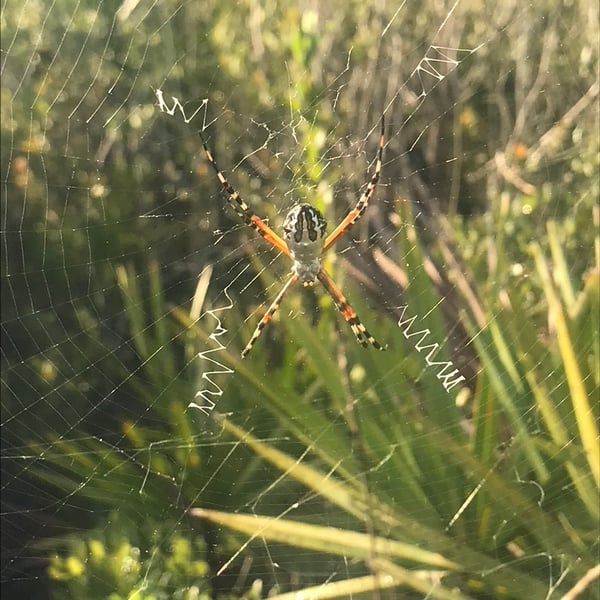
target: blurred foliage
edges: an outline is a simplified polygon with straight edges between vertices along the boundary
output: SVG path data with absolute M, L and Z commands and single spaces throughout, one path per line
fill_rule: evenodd
M 45 582 L 56 598 L 211 598 L 223 593 L 262 597 L 318 585 L 312 597 L 336 597 L 401 586 L 407 597 L 523 597 L 558 597 L 585 581 L 590 598 L 600 598 L 588 576 L 598 552 L 598 387 L 600 382 L 598 193 L 598 5 L 584 2 L 420 3 L 370 5 L 354 0 L 311 7 L 285 2 L 121 3 L 44 3 L 34 0 L 2 10 L 1 156 L 2 170 L 2 356 L 3 584 L 21 597 L 46 598 Z M 326 296 L 294 293 L 246 362 L 236 356 L 256 322 L 257 298 L 271 297 L 285 268 L 225 206 L 194 130 L 203 125 L 217 160 L 250 206 L 276 224 L 294 201 L 311 201 L 336 223 L 354 202 L 374 154 L 377 124 L 384 109 L 388 128 L 382 180 L 368 213 L 352 231 L 349 251 L 328 254 L 326 263 L 369 328 L 391 346 L 386 353 L 365 352 L 355 344 Z M 442 350 L 476 375 L 449 396 L 411 339 L 360 300 L 365 291 L 343 277 L 342 263 L 357 263 L 383 249 L 392 271 L 367 262 L 362 281 L 372 276 L 372 302 L 397 321 L 401 306 Z M 182 99 L 189 115 L 208 98 L 207 108 L 190 124 L 158 112 L 153 88 Z M 222 414 L 185 410 L 198 389 L 208 389 Z M 215 338 L 216 314 L 230 333 Z M 468 344 L 455 341 L 459 327 L 468 333 Z M 209 265 L 210 283 L 197 277 Z
M 63 542 L 68 555 L 64 558 L 57 554 L 51 557 L 47 572 L 50 578 L 61 583 L 55 586 L 54 597 L 88 598 L 92 596 L 109 600 L 123 600 L 134 597 L 143 600 L 206 600 L 210 598 L 208 580 L 208 564 L 200 558 L 205 554 L 204 545 L 200 537 L 192 539 L 177 534 L 165 535 L 166 529 L 163 524 L 153 527 L 147 521 L 140 529 L 140 524 L 124 523 L 117 513 L 113 513 L 109 518 L 105 527 L 86 539 L 73 536 Z M 151 530 L 155 539 L 145 554 L 141 555 L 140 548 L 132 545 L 132 541 L 140 536 L 141 532 Z

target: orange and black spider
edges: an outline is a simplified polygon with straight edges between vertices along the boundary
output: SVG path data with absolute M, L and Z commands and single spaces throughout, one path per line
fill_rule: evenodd
M 231 206 L 247 224 L 254 228 L 266 241 L 292 259 L 293 263 L 291 276 L 271 304 L 258 324 L 252 336 L 242 352 L 242 359 L 248 354 L 263 330 L 279 307 L 283 298 L 292 286 L 300 280 L 305 287 L 313 286 L 318 280 L 323 284 L 343 317 L 349 324 L 358 342 L 364 347 L 370 345 L 378 350 L 385 350 L 367 330 L 340 290 L 321 265 L 322 254 L 334 244 L 336 240 L 350 229 L 364 213 L 373 194 L 380 177 L 384 142 L 384 117 L 382 116 L 378 150 L 374 173 L 356 205 L 327 237 L 321 244 L 326 228 L 326 222 L 320 211 L 309 204 L 304 203 L 293 207 L 287 214 L 283 224 L 283 238 L 278 235 L 261 219 L 254 213 L 237 192 L 229 183 L 217 165 L 201 132 L 199 132 L 207 158 L 214 170 Z

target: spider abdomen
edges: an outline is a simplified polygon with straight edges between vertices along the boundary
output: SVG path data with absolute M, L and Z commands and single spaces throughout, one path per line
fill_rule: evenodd
M 288 213 L 283 224 L 284 236 L 294 262 L 293 271 L 298 274 L 304 285 L 313 285 L 321 268 L 322 241 L 326 228 L 326 222 L 320 211 L 309 204 L 303 203 L 292 208 Z

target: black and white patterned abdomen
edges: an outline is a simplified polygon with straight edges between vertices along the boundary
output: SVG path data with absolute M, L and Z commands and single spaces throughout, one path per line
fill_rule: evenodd
M 298 274 L 304 285 L 312 285 L 316 280 L 321 267 L 322 241 L 327 224 L 320 211 L 309 204 L 303 203 L 292 208 L 288 213 L 283 224 L 284 236 L 294 262 L 293 271 Z

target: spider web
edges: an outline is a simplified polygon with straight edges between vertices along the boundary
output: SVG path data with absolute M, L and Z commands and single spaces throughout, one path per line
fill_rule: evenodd
M 316 9 L 284 3 L 151 3 L 27 2 L 2 7 L 2 585 L 7 597 L 195 598 L 248 592 L 263 596 L 308 588 L 315 597 L 346 597 L 364 591 L 375 597 L 440 597 L 456 588 L 469 597 L 494 597 L 505 581 L 529 575 L 545 598 L 598 592 L 592 558 L 598 542 L 575 498 L 593 499 L 576 475 L 593 471 L 573 447 L 590 449 L 588 422 L 597 418 L 597 368 L 581 377 L 593 400 L 589 415 L 556 356 L 541 357 L 537 341 L 561 328 L 539 309 L 544 292 L 520 291 L 524 279 L 544 280 L 525 259 L 533 233 L 546 236 L 546 221 L 564 222 L 565 264 L 550 237 L 554 265 L 585 286 L 556 285 L 576 310 L 597 260 L 591 223 L 598 186 L 593 160 L 598 140 L 577 121 L 598 126 L 594 9 L 538 9 L 511 3 L 484 11 L 463 3 L 401 3 L 377 8 L 342 4 Z M 355 203 L 373 171 L 380 115 L 386 114 L 386 140 L 382 177 L 365 215 L 324 257 L 326 267 L 370 331 L 389 347 L 384 354 L 361 349 L 322 289 L 293 289 L 244 362 L 239 353 L 291 267 L 233 213 L 205 159 L 197 131 L 202 128 L 220 167 L 253 210 L 277 232 L 286 213 L 296 202 L 310 202 L 323 211 L 332 229 Z M 553 392 L 567 429 L 561 451 L 573 452 L 566 474 L 549 473 L 559 435 L 543 437 L 550 408 L 503 399 L 484 407 L 505 419 L 498 430 L 483 436 L 481 390 L 496 385 L 516 396 L 532 383 L 526 364 L 546 366 L 542 387 Z M 383 538 L 411 544 L 416 534 L 398 515 L 439 536 L 418 555 L 396 547 L 378 547 Z M 513 495 L 487 521 L 476 519 L 484 494 L 497 492 L 506 480 Z M 466 567 L 443 544 L 460 544 L 476 532 L 483 558 Z M 588 364 L 598 339 L 575 332 L 579 364 Z M 506 314 L 524 307 L 533 324 L 507 321 L 514 338 L 502 338 Z M 478 444 L 488 460 L 461 465 L 457 456 Z M 449 466 L 443 467 L 423 449 L 447 444 Z M 504 257 L 493 252 L 501 235 L 515 244 Z M 527 229 L 505 217 L 513 211 L 532 216 Z M 557 521 L 573 534 L 569 542 L 551 532 Z M 310 526 L 336 528 L 324 542 Z M 568 53 L 559 45 L 581 27 Z M 532 543 L 527 518 L 540 538 Z

